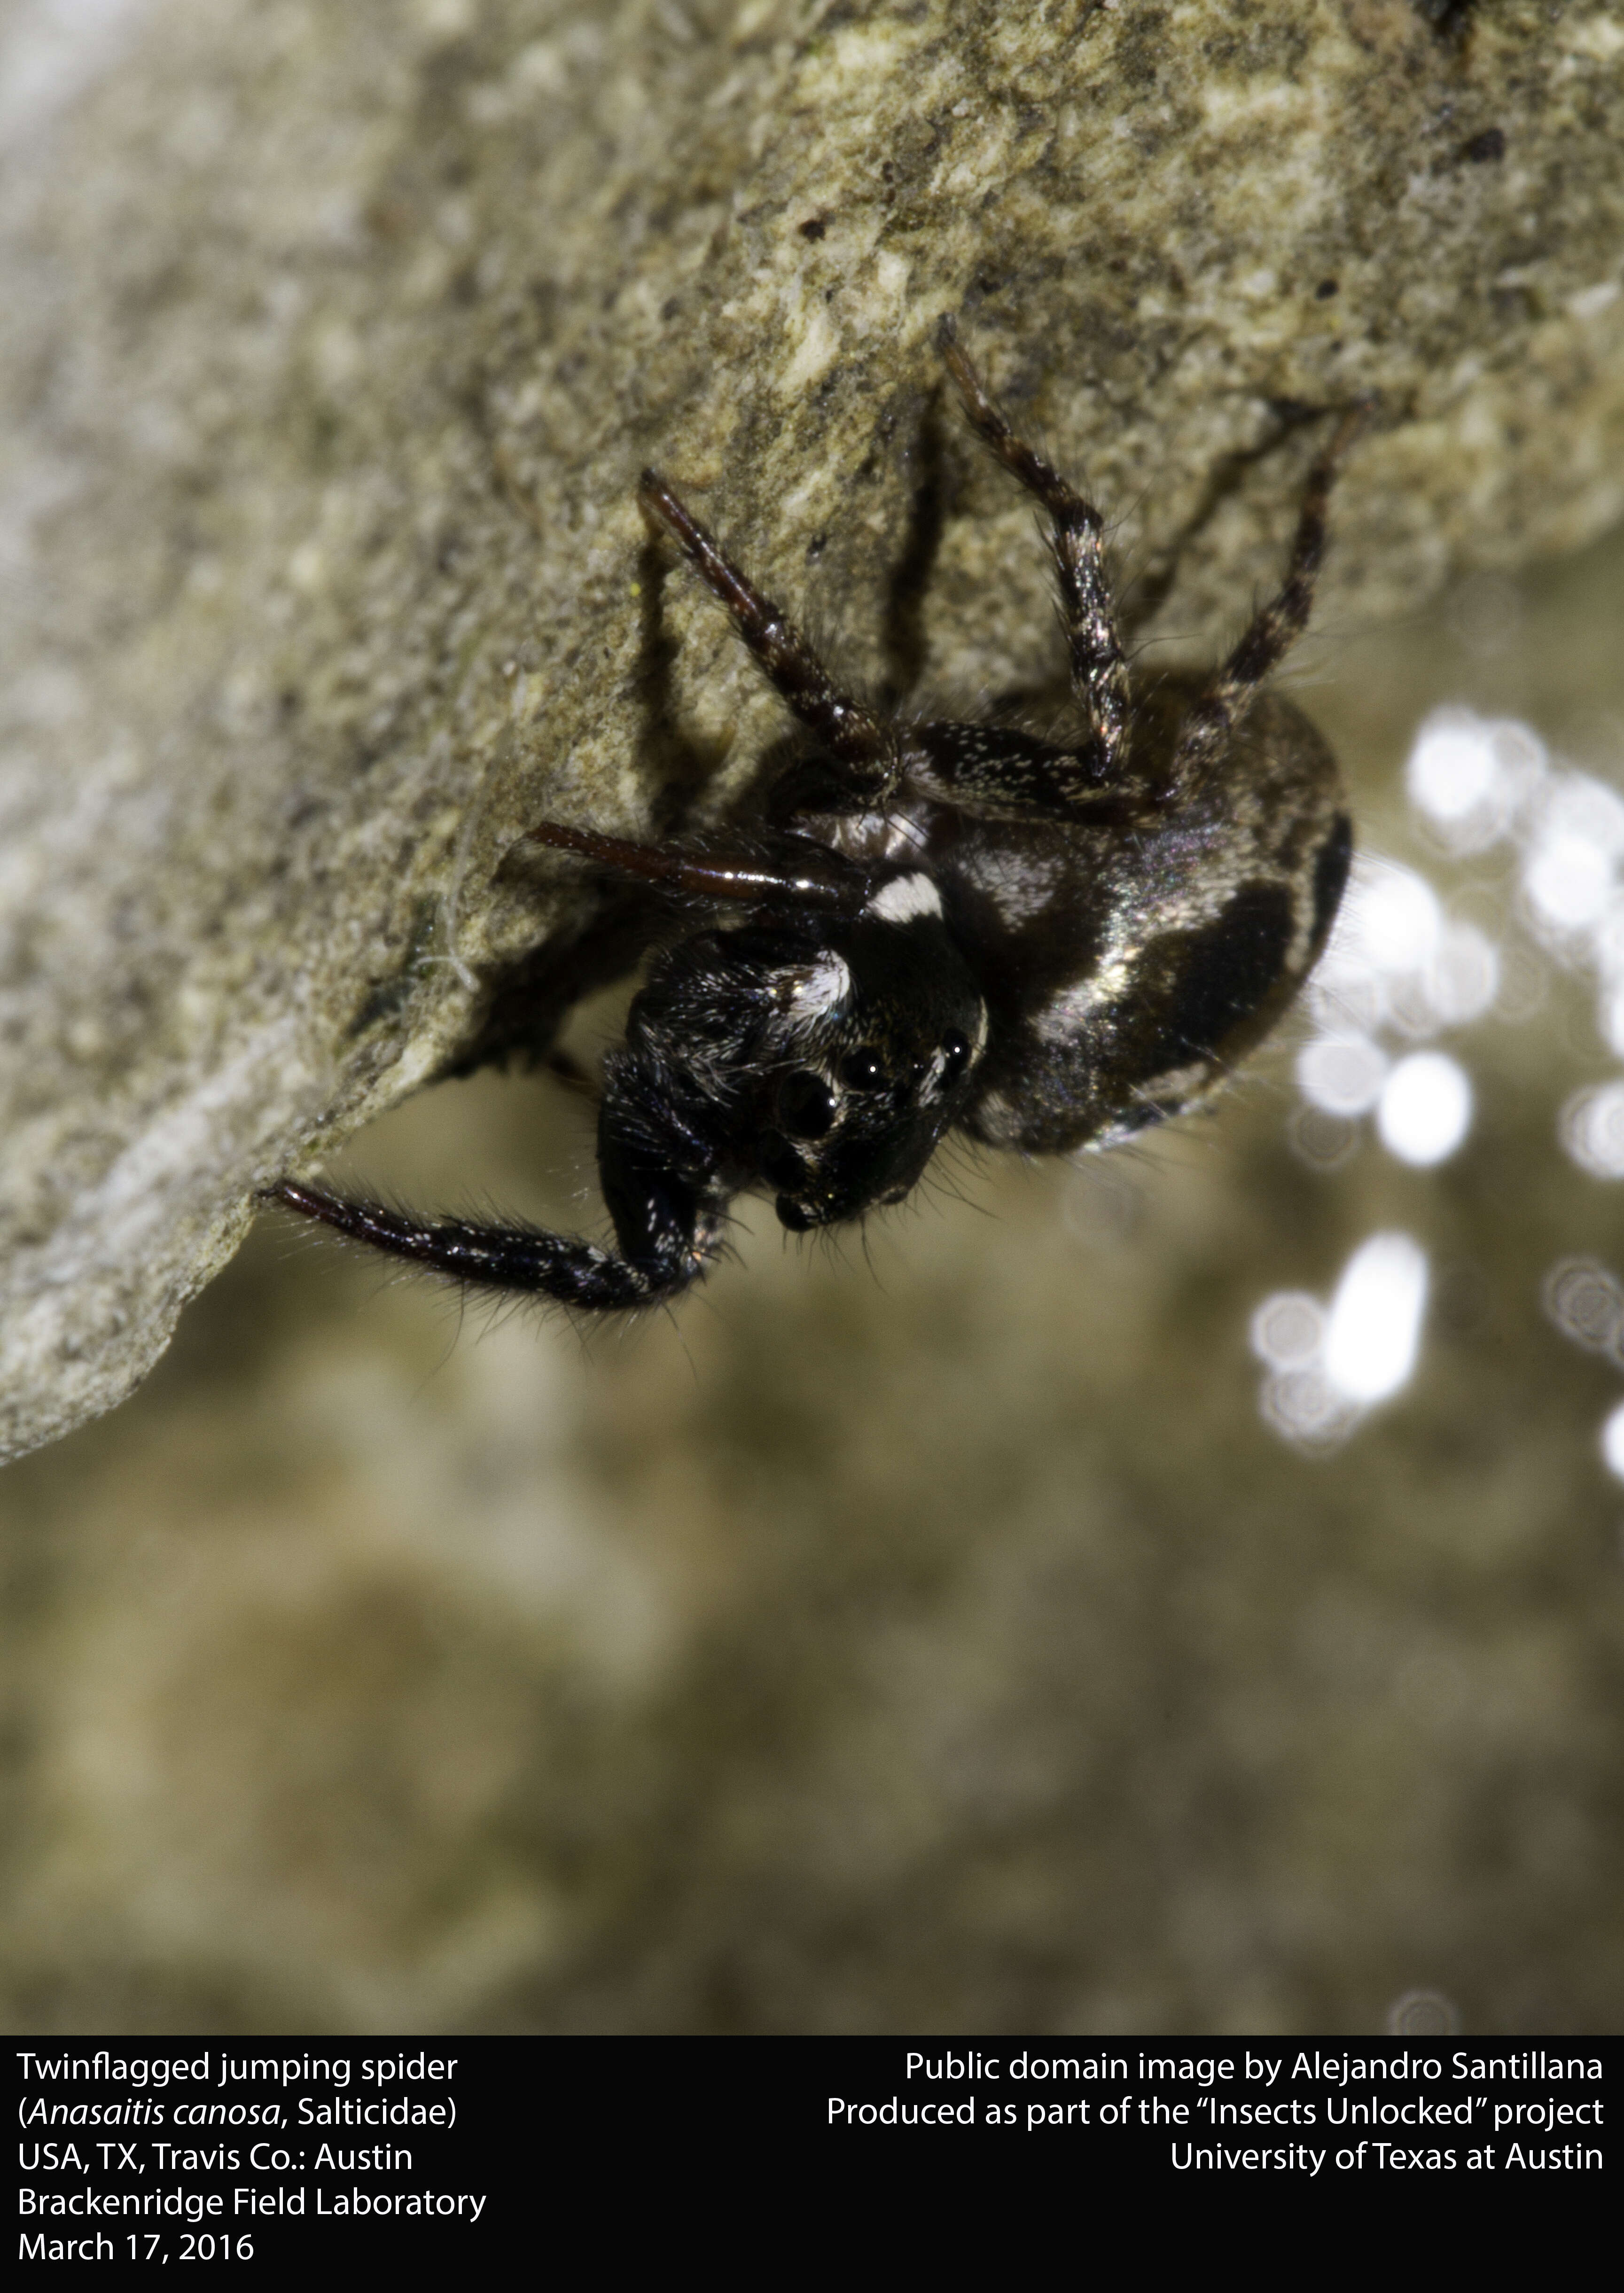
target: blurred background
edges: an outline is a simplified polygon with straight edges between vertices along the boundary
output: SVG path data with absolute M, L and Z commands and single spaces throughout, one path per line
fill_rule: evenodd
M 1288 685 L 1342 750 L 1364 856 L 1321 982 L 1228 1102 L 1128 1153 L 1040 1166 L 949 1156 L 910 1209 L 828 1248 L 794 1244 L 747 1203 L 736 1259 L 674 1314 L 612 1329 L 472 1308 L 268 1216 L 134 1401 L 0 1479 L 7 1561 L 7 2018 L 23 2030 L 1527 2033 L 1624 2026 L 1624 536 L 1519 579 L 1478 575 L 1410 626 L 1356 638 L 1322 630 Z M 590 1109 L 547 1081 L 489 1075 L 431 1090 L 357 1140 L 345 1176 L 438 1208 L 496 1203 L 553 1223 L 596 1223 Z M 613 1036 L 624 998 L 579 1013 L 569 1040 L 584 1057 Z

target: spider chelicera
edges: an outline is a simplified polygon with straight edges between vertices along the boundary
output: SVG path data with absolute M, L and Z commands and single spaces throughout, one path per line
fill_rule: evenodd
M 1076 722 L 1058 739 L 1002 725 L 892 719 L 843 691 L 780 608 L 754 587 L 656 472 L 644 473 L 638 498 L 718 600 L 810 741 L 767 788 L 757 828 L 643 844 L 555 822 L 530 830 L 532 839 L 658 889 L 667 915 L 621 1048 L 606 1057 L 598 1128 L 600 1179 L 618 1247 L 542 1229 L 418 1216 L 283 1179 L 273 1198 L 378 1250 L 476 1286 L 613 1312 L 672 1297 L 701 1276 L 721 1245 L 730 1199 L 765 1184 L 790 1230 L 826 1228 L 905 1198 L 950 1129 L 987 1145 L 1035 1154 L 1107 1146 L 1206 1100 L 1274 1025 L 1305 980 L 1327 937 L 1348 876 L 1352 838 L 1334 757 L 1301 711 L 1264 685 L 1307 621 L 1325 540 L 1328 492 L 1368 409 L 1344 411 L 1309 474 L 1285 582 L 1215 671 L 1132 678 L 1117 633 L 1100 513 L 1011 429 L 946 321 L 940 349 L 973 431 L 1039 504 L 1049 521 Z

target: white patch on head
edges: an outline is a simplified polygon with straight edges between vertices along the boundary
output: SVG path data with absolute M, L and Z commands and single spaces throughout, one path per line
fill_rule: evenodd
M 811 1019 L 824 1017 L 849 999 L 853 984 L 849 968 L 841 958 L 830 954 L 796 976 L 789 997 L 790 1008 L 798 1018 Z
M 864 914 L 895 923 L 904 923 L 923 916 L 940 917 L 941 910 L 940 895 L 929 875 L 917 873 L 888 881 L 868 903 Z

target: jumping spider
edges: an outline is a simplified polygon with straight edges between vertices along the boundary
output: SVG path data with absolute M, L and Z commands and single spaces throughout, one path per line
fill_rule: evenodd
M 1366 409 L 1345 412 L 1309 474 L 1285 583 L 1215 672 L 1131 681 L 1115 622 L 1100 513 L 1012 432 L 946 321 L 940 348 L 972 428 L 1049 518 L 1076 723 L 1060 743 L 998 725 L 885 718 L 840 689 L 783 612 L 752 586 L 656 472 L 644 473 L 638 498 L 713 594 L 813 744 L 769 786 L 755 831 L 640 844 L 552 822 L 528 831 L 534 840 L 659 887 L 669 906 L 667 932 L 628 1017 L 625 1047 L 607 1057 L 597 1138 L 601 1179 L 619 1250 L 543 1230 L 418 1217 L 284 1180 L 271 1191 L 284 1203 L 376 1248 L 477 1285 L 613 1311 L 673 1297 L 719 1252 L 731 1197 L 765 1181 L 784 1227 L 798 1232 L 846 1221 L 909 1194 L 946 1131 L 1028 1154 L 1106 1146 L 1207 1099 L 1281 1017 L 1322 949 L 1347 879 L 1352 838 L 1333 756 L 1308 720 L 1264 684 L 1306 624 L 1324 544 L 1328 491 Z

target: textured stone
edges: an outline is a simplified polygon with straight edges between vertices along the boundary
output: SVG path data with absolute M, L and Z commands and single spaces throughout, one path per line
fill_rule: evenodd
M 37 1444 L 120 1399 L 164 1348 L 180 1307 L 237 1247 L 256 1183 L 335 1144 L 476 1044 L 492 990 L 541 936 L 584 912 L 564 867 L 513 848 L 543 811 L 636 831 L 678 775 L 700 812 L 726 807 L 778 721 L 708 605 L 658 575 L 630 500 L 637 465 L 654 458 L 858 677 L 970 693 L 1049 674 L 1053 635 L 1027 510 L 941 420 L 932 327 L 954 310 L 995 386 L 1123 519 L 1123 554 L 1147 570 L 1154 634 L 1212 647 L 1279 563 L 1315 410 L 1379 388 L 1384 423 L 1343 489 L 1324 626 L 1402 612 L 1460 568 L 1507 566 L 1581 542 L 1624 508 L 1624 36 L 1612 11 L 1514 4 L 1469 14 L 1368 0 L 1244 12 L 1225 5 L 694 5 L 165 0 L 108 15 L 95 53 L 25 7 L 8 24 L 0 217 L 7 245 L 4 813 L 4 1299 L 0 1372 L 7 1450 Z M 920 594 L 906 588 L 922 487 L 945 513 Z

